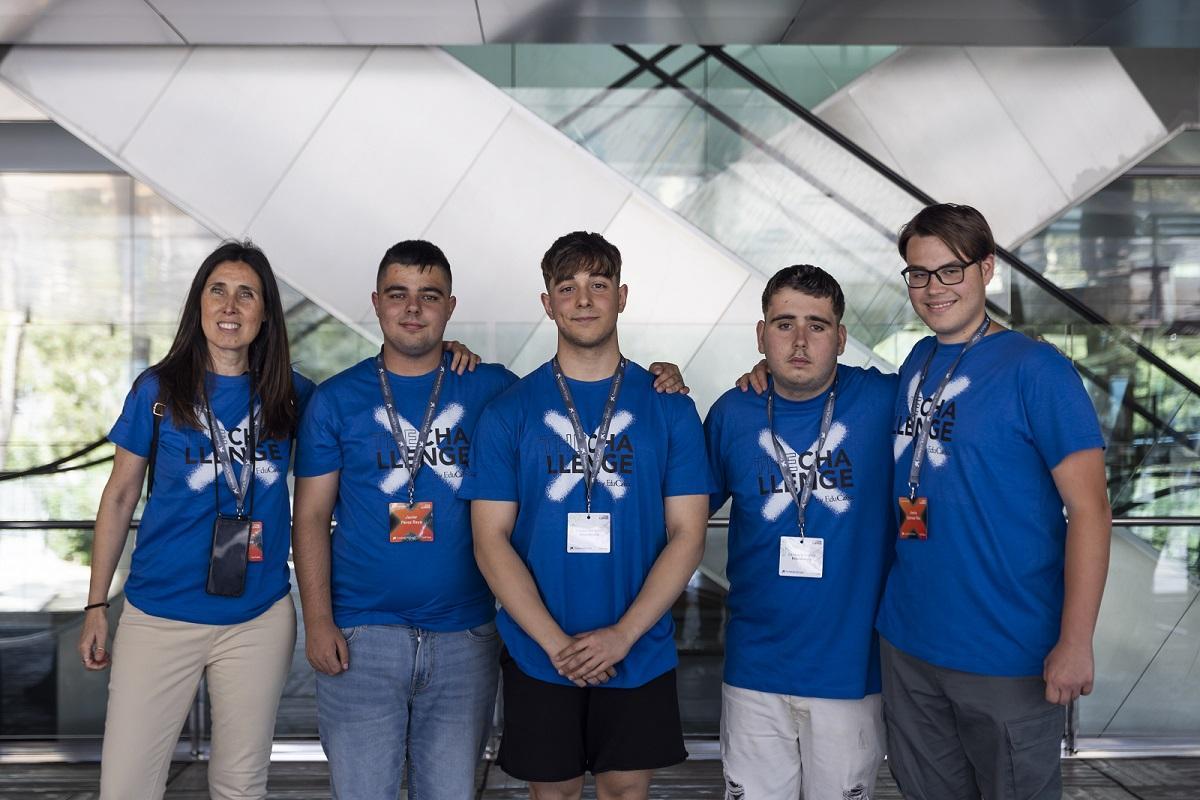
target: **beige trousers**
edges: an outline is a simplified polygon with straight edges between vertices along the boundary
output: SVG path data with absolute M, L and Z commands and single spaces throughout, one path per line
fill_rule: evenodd
M 291 662 L 296 635 L 295 607 L 289 594 L 255 619 L 234 625 L 205 625 L 171 620 L 146 614 L 127 602 L 114 639 L 101 772 L 101 800 L 159 800 L 164 795 L 170 762 L 203 673 L 207 674 L 213 726 L 211 758 L 207 769 L 211 797 L 223 800 L 260 800 L 266 797 L 267 777 L 276 711 Z

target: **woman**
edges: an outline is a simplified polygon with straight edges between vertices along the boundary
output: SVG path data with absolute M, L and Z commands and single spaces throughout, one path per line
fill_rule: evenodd
M 109 436 L 116 446 L 113 468 L 97 512 L 89 597 L 79 648 L 86 669 L 101 670 L 112 664 L 101 774 L 102 800 L 162 798 L 171 757 L 202 674 L 207 674 L 214 728 L 208 782 L 212 798 L 264 798 L 276 709 L 290 665 L 296 632 L 287 561 L 290 527 L 287 479 L 293 433 L 313 383 L 291 371 L 283 310 L 276 281 L 266 256 L 252 244 L 223 243 L 204 261 L 192 282 L 175 339 L 166 357 L 137 379 Z M 107 650 L 107 596 L 149 464 L 150 488 L 125 588 L 126 602 L 111 654 Z

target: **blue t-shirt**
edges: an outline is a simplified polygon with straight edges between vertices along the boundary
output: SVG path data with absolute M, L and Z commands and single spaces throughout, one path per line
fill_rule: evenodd
M 416 480 L 415 501 L 433 503 L 433 542 L 390 542 L 389 503 L 409 501 L 408 473 L 389 426 L 373 355 L 319 385 L 300 426 L 295 475 L 308 478 L 340 470 L 335 516 L 338 523 L 332 539 L 331 596 L 335 623 L 342 628 L 366 624 L 404 624 L 435 631 L 458 631 L 484 624 L 494 618 L 495 602 L 474 560 L 468 504 L 455 496 L 468 464 L 469 451 L 477 420 L 488 402 L 517 379 L 500 365 L 482 364 L 461 377 L 447 368 L 433 423 Z M 437 374 L 436 370 L 420 376 L 388 375 L 404 439 L 415 444 Z
M 891 490 L 890 415 L 898 383 L 895 375 L 839 365 L 834 417 L 821 454 L 814 455 L 828 392 L 800 403 L 775 396 L 775 429 L 797 488 L 816 456 L 818 480 L 806 509 L 806 536 L 824 539 L 824 561 L 822 578 L 784 577 L 779 575 L 780 536 L 798 536 L 797 506 L 783 481 L 767 423 L 766 397 L 732 388 L 714 404 L 704 424 L 715 491 L 711 498 L 714 511 L 732 495 L 727 572 L 729 582 L 724 681 L 733 686 L 757 691 L 809 697 L 856 699 L 880 691 L 878 640 L 873 627 L 894 537 Z
M 592 512 L 611 514 L 611 553 L 567 553 L 567 513 L 585 511 L 583 468 L 572 446 L 572 427 L 548 362 L 495 399 L 481 418 L 472 449 L 471 468 L 458 495 L 463 498 L 518 502 L 520 509 L 510 541 L 532 575 L 547 609 L 566 634 L 573 635 L 616 624 L 633 603 L 666 542 L 664 497 L 709 494 L 703 431 L 693 401 L 684 395 L 658 394 L 652 387 L 654 377 L 640 366 L 629 361 L 609 432 L 609 444 L 592 493 Z M 667 612 L 635 643 L 606 687 L 636 688 L 673 668 L 677 663 L 671 614 Z M 505 644 L 523 673 L 543 681 L 573 686 L 557 673 L 545 652 L 502 608 L 496 620 Z M 595 438 L 611 382 L 608 378 L 596 382 L 567 380 L 583 426 Z
M 1015 331 L 988 335 L 964 355 L 930 420 L 930 399 L 962 345 L 939 345 L 922 388 L 916 420 L 910 413 L 921 369 L 936 341 L 932 336 L 918 342 L 900 369 L 900 390 L 894 410 L 894 497 L 906 496 L 916 426 L 929 424 L 931 431 L 917 495 L 928 498 L 928 540 L 899 539 L 877 622 L 878 631 L 898 648 L 937 666 L 993 676 L 1041 676 L 1045 657 L 1059 639 L 1062 608 L 1066 527 L 1062 500 L 1050 473 L 1068 454 L 1105 445 L 1094 408 L 1073 365 L 1052 346 L 1034 341 Z
M 289 592 L 290 507 L 287 474 L 291 457 L 291 439 L 264 439 L 259 430 L 253 491 L 246 501 L 246 514 L 263 523 L 264 560 L 248 564 L 244 593 L 238 597 L 213 596 L 205 592 L 216 511 L 213 485 L 215 479 L 222 513 L 236 514 L 236 502 L 219 467 L 215 468 L 209 430 L 177 426 L 168 410 L 160 427 L 153 493 L 143 511 L 124 593 L 135 607 L 154 616 L 194 623 L 221 625 L 242 623 L 261 614 Z M 234 470 L 239 479 L 247 458 L 246 445 L 249 435 L 249 376 L 223 376 L 209 373 L 209 397 L 214 415 L 228 431 Z M 108 437 L 111 442 L 140 457 L 149 458 L 153 427 L 152 407 L 158 396 L 159 382 L 152 370 L 140 376 L 126 398 L 123 409 Z M 312 382 L 293 371 L 293 381 L 301 410 L 314 389 Z

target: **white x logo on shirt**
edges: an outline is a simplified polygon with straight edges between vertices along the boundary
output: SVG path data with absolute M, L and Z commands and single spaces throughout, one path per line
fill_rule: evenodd
M 216 472 L 220 470 L 220 465 L 215 471 L 212 463 L 203 463 L 196 466 L 187 477 L 187 485 L 191 491 L 198 492 L 206 488 L 214 479 Z M 270 462 L 256 461 L 255 479 L 264 487 L 268 487 L 272 485 L 278 480 L 281 473 Z M 245 442 L 249 437 L 249 413 L 238 424 L 235 429 L 241 431 Z M 201 425 L 203 434 L 209 442 L 212 451 L 211 435 L 207 425 Z M 248 455 L 243 461 L 243 466 L 248 464 L 249 460 Z
M 970 388 L 970 379 L 964 375 L 951 380 L 944 391 L 940 402 L 943 406 Z M 941 444 L 931 436 L 926 443 L 927 461 L 938 469 L 946 463 L 948 456 Z M 902 454 L 914 442 L 915 436 L 906 434 L 894 434 L 894 460 L 898 462 Z M 930 418 L 936 410 L 930 407 L 927 413 L 924 409 L 926 398 L 920 393 L 917 416 L 914 420 L 914 432 L 918 421 L 922 427 L 930 424 Z M 907 409 L 912 410 L 914 397 L 918 395 L 918 385 L 920 374 L 915 374 L 910 382 L 907 393 Z
M 433 419 L 430 436 L 435 449 L 440 451 L 440 445 L 436 440 L 433 431 L 450 429 L 461 421 L 464 415 L 464 407 L 458 403 L 450 403 Z M 423 469 L 432 469 L 442 481 L 456 491 L 460 486 L 462 481 L 462 464 L 444 464 L 435 459 L 433 464 L 426 463 Z M 401 464 L 388 472 L 379 485 L 380 491 L 389 495 L 394 494 L 409 482 L 409 470 Z M 415 445 L 420 431 L 401 415 L 397 414 L 404 442 L 411 446 Z M 374 419 L 387 432 L 389 441 L 392 441 L 392 433 L 386 409 L 381 406 L 375 409 Z M 419 457 L 424 457 L 424 453 L 419 453 Z
M 554 502 L 562 502 L 579 482 L 584 478 L 583 473 L 563 473 L 555 477 L 547 486 L 547 497 Z M 545 424 L 561 438 L 570 445 L 574 437 L 573 426 L 567 417 L 555 411 L 547 411 L 544 417 Z M 634 417 L 630 412 L 622 410 L 615 413 L 611 421 L 609 432 L 610 437 L 618 436 L 633 423 Z M 621 499 L 626 492 L 626 488 L 621 482 L 611 486 L 598 477 L 596 484 L 604 486 L 615 501 Z M 598 431 L 592 431 L 592 437 L 598 436 Z
M 800 454 L 781 437 L 777 437 L 784 454 L 785 463 L 781 464 L 771 440 L 770 429 L 762 429 L 759 438 L 759 445 L 780 468 L 789 470 L 799 491 L 806 470 L 800 466 Z M 836 487 L 823 487 L 818 474 L 813 496 L 835 514 L 844 514 L 850 507 L 850 499 Z M 793 499 L 785 485 L 780 487 L 783 491 L 771 494 L 764 503 L 762 510 L 763 519 L 774 522 L 788 507 L 794 507 Z M 842 422 L 834 422 L 830 427 L 825 443 L 825 453 L 831 453 L 841 446 L 849 432 Z M 818 441 L 814 440 L 804 453 L 814 453 L 813 458 L 818 458 L 822 455 L 816 453 Z

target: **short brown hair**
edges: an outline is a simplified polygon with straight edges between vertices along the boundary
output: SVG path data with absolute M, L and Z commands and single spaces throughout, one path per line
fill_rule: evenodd
M 786 267 L 780 270 L 771 277 L 762 293 L 762 308 L 765 316 L 771 298 L 778 292 L 785 289 L 791 289 L 814 298 L 822 299 L 829 298 L 836 320 L 840 323 L 845 310 L 845 298 L 839 283 L 826 271 L 816 266 L 804 264 Z
M 601 235 L 593 232 L 575 231 L 558 238 L 545 253 L 541 262 L 541 269 L 547 290 L 559 282 L 570 278 L 580 272 L 609 278 L 619 284 L 622 260 L 619 250 Z
M 948 203 L 926 206 L 901 228 L 898 241 L 898 249 L 902 258 L 907 259 L 906 252 L 908 242 L 914 236 L 932 236 L 937 238 L 966 263 L 974 263 L 994 254 L 996 249 L 994 238 L 989 225 L 981 213 L 971 206 Z

